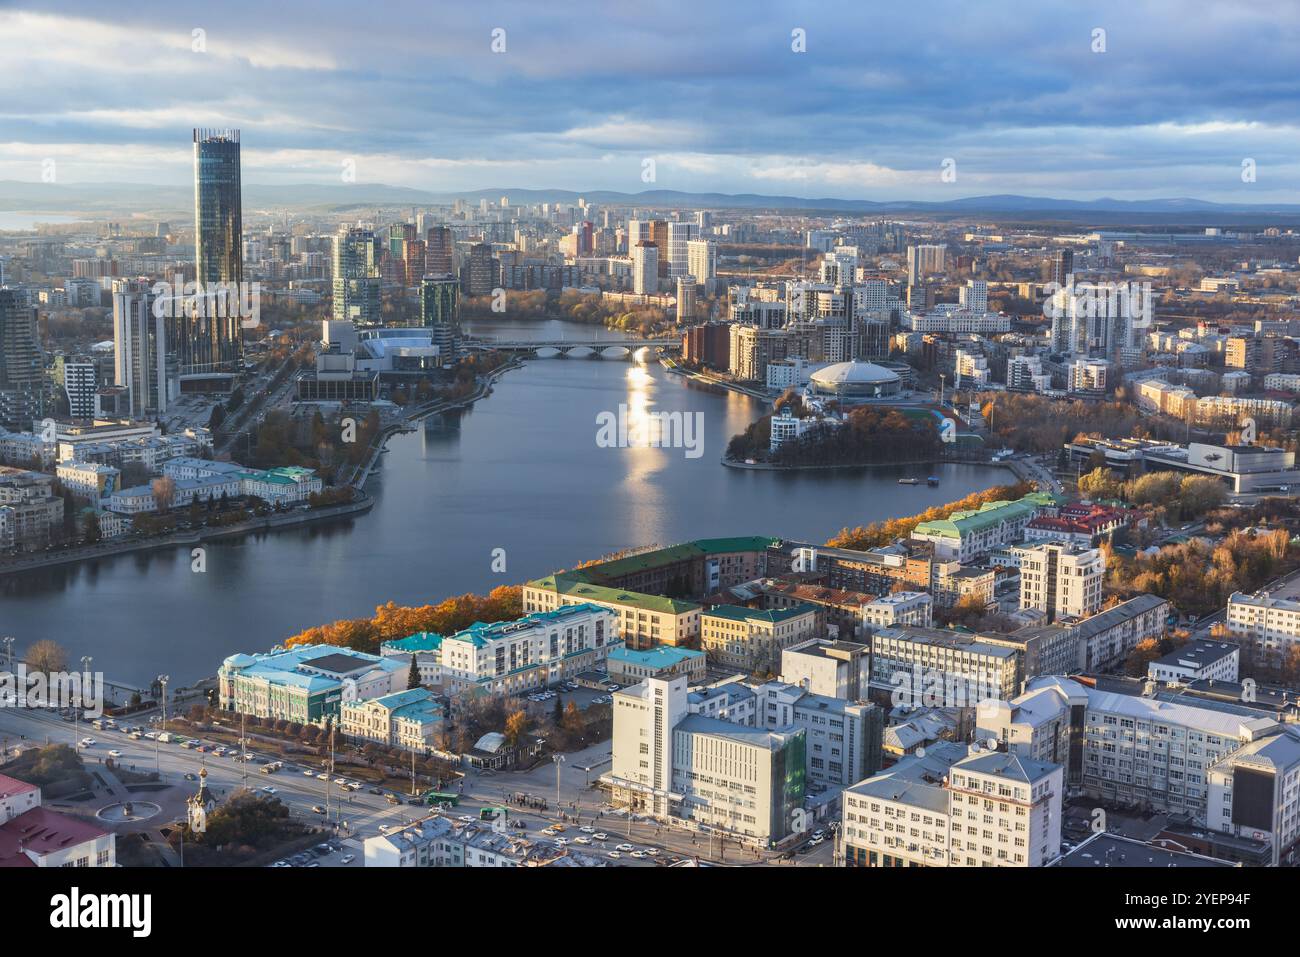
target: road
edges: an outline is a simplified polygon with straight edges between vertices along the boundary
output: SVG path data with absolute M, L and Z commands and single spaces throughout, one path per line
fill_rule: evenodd
M 427 809 L 405 803 L 409 795 L 394 795 L 403 803 L 391 804 L 386 797 L 363 790 L 340 794 L 337 785 L 317 779 L 318 767 L 305 774 L 305 765 L 289 765 L 275 774 L 262 774 L 256 761 L 245 762 L 142 739 L 137 741 L 117 730 L 95 730 L 87 724 L 74 725 L 49 712 L 34 709 L 0 708 L 0 743 L 11 749 L 20 742 L 76 744 L 79 738 L 92 737 L 96 744 L 79 750 L 89 767 L 106 760 L 113 748 L 123 753 L 117 762 L 123 768 L 144 772 L 159 770 L 162 781 L 192 792 L 198 785 L 184 776 L 208 769 L 208 785 L 220 798 L 245 785 L 251 788 L 273 787 L 294 816 L 318 824 L 328 819 L 312 810 L 316 806 L 329 807 L 328 821 L 337 824 L 347 852 L 356 855 L 352 867 L 362 866 L 361 840 L 380 834 L 380 827 L 401 826 L 428 815 Z M 459 806 L 450 814 L 477 820 L 482 807 L 510 806 L 512 818 L 526 822 L 525 836 L 542 839 L 541 829 L 563 821 L 566 841 L 585 836 L 592 844 L 573 848 L 599 856 L 606 855 L 619 844 L 630 843 L 637 849 L 659 848 L 661 861 L 673 855 L 735 865 L 775 864 L 779 855 L 724 840 L 627 816 L 604 804 L 604 793 L 588 786 L 610 767 L 609 741 L 569 755 L 560 764 L 560 804 L 557 808 L 554 764 L 548 763 L 527 772 L 467 772 Z M 793 863 L 803 866 L 825 866 L 831 864 L 831 841 L 794 856 Z M 547 811 L 517 807 L 510 798 L 523 792 L 548 803 Z M 624 852 L 617 863 L 622 866 L 656 866 L 653 858 L 633 859 Z M 609 835 L 602 843 L 577 829 L 585 825 Z M 322 866 L 338 865 L 341 853 L 320 860 Z M 135 716 L 131 723 L 148 724 L 148 716 Z M 255 746 L 248 753 L 258 756 Z

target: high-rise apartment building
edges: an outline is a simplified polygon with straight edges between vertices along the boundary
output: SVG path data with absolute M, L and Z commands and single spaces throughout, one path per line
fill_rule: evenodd
M 632 248 L 633 274 L 633 292 L 640 295 L 657 294 L 659 287 L 659 248 L 650 240 L 640 240 Z
M 716 261 L 716 243 L 710 240 L 694 239 L 687 242 L 687 271 L 699 283 L 705 285 L 707 290 L 709 283 L 717 277 Z
M 669 278 L 676 278 L 689 273 L 689 243 L 699 237 L 699 227 L 696 223 L 672 222 L 667 224 L 668 236 L 668 248 Z
M 908 286 L 915 286 L 927 276 L 944 273 L 946 261 L 946 245 L 942 244 L 909 246 L 907 252 Z
M 455 275 L 454 240 L 450 226 L 431 226 L 426 233 L 426 253 L 425 276 Z
M 343 227 L 334 238 L 333 265 L 333 296 L 332 313 L 334 321 L 349 321 L 361 326 L 374 326 L 381 322 L 380 282 L 374 232 L 368 229 Z
M 114 384 L 125 388 L 129 413 L 132 418 L 143 418 L 165 412 L 175 391 L 176 369 L 169 362 L 168 323 L 163 317 L 154 315 L 155 295 L 141 284 L 123 282 L 118 284 L 113 293 L 114 364 Z

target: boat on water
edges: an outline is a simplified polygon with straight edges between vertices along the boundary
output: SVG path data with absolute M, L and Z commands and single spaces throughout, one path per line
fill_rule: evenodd
M 935 476 L 931 476 L 927 478 L 927 485 L 931 487 L 937 487 L 939 483 L 939 479 Z
M 903 485 L 919 485 L 920 480 L 916 478 L 898 478 L 898 484 Z

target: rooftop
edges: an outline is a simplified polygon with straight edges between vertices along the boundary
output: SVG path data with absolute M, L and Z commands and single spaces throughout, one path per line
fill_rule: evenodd
M 1181 867 L 1234 867 L 1232 863 L 1200 855 L 1170 850 L 1143 843 L 1133 839 L 1105 832 L 1100 832 L 1093 835 L 1066 854 L 1054 861 L 1051 866 L 1066 867 L 1131 867 L 1154 868 Z

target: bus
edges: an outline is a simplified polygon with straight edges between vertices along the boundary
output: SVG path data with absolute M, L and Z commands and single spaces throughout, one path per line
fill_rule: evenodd
M 485 807 L 480 810 L 479 817 L 480 821 L 491 821 L 501 817 L 507 819 L 509 818 L 509 808 L 502 806 L 496 806 L 494 807 Z
M 459 794 L 450 792 L 442 792 L 431 790 L 424 794 L 425 803 L 429 806 L 441 805 L 453 807 L 457 806 L 459 802 Z

